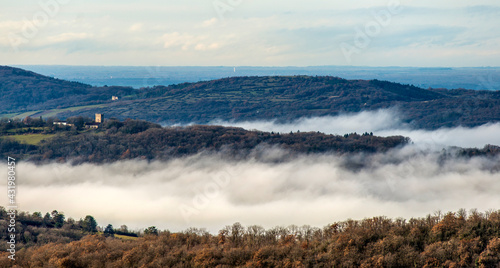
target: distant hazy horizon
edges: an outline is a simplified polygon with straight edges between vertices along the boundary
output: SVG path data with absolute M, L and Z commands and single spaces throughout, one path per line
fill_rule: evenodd
M 68 65 L 15 65 L 13 66 L 49 76 L 72 81 L 76 81 L 96 86 L 112 85 L 119 86 L 130 86 L 135 88 L 148 87 L 158 85 L 168 85 L 189 82 L 197 82 L 223 78 L 241 76 L 295 75 L 328 76 L 335 76 L 347 79 L 375 79 L 384 80 L 406 84 L 410 84 L 424 88 L 443 88 L 454 89 L 458 88 L 473 89 L 500 90 L 500 67 L 378 67 L 356 66 L 278 66 L 274 67 L 254 66 L 90 66 Z

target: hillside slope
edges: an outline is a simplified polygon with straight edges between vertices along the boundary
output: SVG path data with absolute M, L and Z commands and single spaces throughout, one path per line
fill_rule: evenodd
M 0 252 L 0 267 L 46 267 L 137 267 L 204 267 L 489 267 L 497 267 L 500 260 L 500 210 L 483 213 L 473 210 L 468 213 L 463 208 L 457 212 L 435 213 L 422 218 L 392 219 L 384 216 L 335 222 L 321 228 L 308 226 L 280 226 L 266 229 L 259 225 L 245 226 L 238 222 L 225 227 L 214 235 L 203 229 L 191 228 L 182 232 L 160 231 L 154 226 L 147 228 L 141 236 L 128 231 L 126 226 L 113 230 L 113 225 L 108 225 L 102 234 L 98 234 L 91 223 L 97 220 L 90 215 L 79 221 L 63 219 L 65 215 L 55 210 L 50 214 L 20 212 L 18 227 L 23 234 L 17 239 L 16 265 L 8 258 L 10 251 Z M 7 237 L 9 214 L 0 206 L 0 221 L 3 237 Z M 127 236 L 113 234 L 122 234 L 124 229 Z
M 99 88 L 77 82 L 70 82 L 45 76 L 21 69 L 5 66 L 0 66 L 0 114 L 6 114 L 30 111 L 69 107 L 80 105 L 89 105 L 99 103 L 109 102 L 112 95 L 132 94 L 133 89 L 124 87 L 103 87 Z
M 441 127 L 464 126 L 475 126 L 487 123 L 500 121 L 500 91 L 481 91 L 458 89 L 453 90 L 439 89 L 423 89 L 414 86 L 375 80 L 347 80 L 335 77 L 289 76 L 255 77 L 237 77 L 194 83 L 136 89 L 125 87 L 95 87 L 46 77 L 18 69 L 7 67 L 0 67 L 0 86 L 2 93 L 0 114 L 27 116 L 36 116 L 65 118 L 79 115 L 92 117 L 94 113 L 104 113 L 107 118 L 114 117 L 121 119 L 131 118 L 171 124 L 182 123 L 206 123 L 216 119 L 241 121 L 246 120 L 270 120 L 287 121 L 303 117 L 334 115 L 342 113 L 393 107 L 399 107 L 405 120 L 413 123 L 416 127 L 432 129 Z M 119 96 L 119 101 L 111 101 L 111 96 Z
M 270 120 L 287 121 L 304 117 L 334 115 L 342 113 L 393 107 L 399 107 L 407 122 L 412 122 L 416 127 L 432 129 L 441 127 L 464 126 L 475 126 L 487 123 L 500 121 L 500 92 L 489 91 L 424 89 L 412 86 L 382 81 L 348 80 L 332 77 L 293 76 L 289 77 L 240 77 L 193 83 L 189 83 L 166 87 L 161 86 L 145 90 L 138 99 L 131 101 L 123 101 L 89 111 L 89 117 L 95 112 L 100 112 L 121 118 L 127 117 L 172 124 L 179 123 L 206 123 L 216 119 L 241 121 L 246 120 Z M 65 112 L 63 116 L 76 116 L 77 112 Z
M 336 153 L 340 154 L 384 152 L 397 147 L 403 146 L 409 143 L 409 139 L 401 136 L 383 137 L 378 137 L 368 133 L 361 135 L 352 133 L 343 136 L 331 135 L 314 132 L 281 133 L 254 131 L 250 131 L 239 128 L 215 126 L 203 126 L 177 127 L 163 128 L 159 125 L 144 121 L 128 119 L 124 121 L 108 120 L 96 130 L 77 130 L 77 127 L 65 127 L 54 125 L 50 122 L 36 119 L 29 124 L 22 122 L 0 122 L 0 155 L 38 162 L 42 161 L 68 161 L 102 163 L 130 159 L 166 160 L 176 157 L 182 157 L 205 152 L 220 153 L 233 159 L 247 157 L 267 147 L 280 148 L 287 151 L 287 157 L 296 154 L 319 153 Z M 38 134 L 39 139 L 30 143 L 26 140 Z M 20 137 L 25 139 L 15 139 Z

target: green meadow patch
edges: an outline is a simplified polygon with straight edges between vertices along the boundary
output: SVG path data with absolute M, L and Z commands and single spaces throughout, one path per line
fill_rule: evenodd
M 54 134 L 26 134 L 22 135 L 12 135 L 2 136 L 2 138 L 9 138 L 19 142 L 22 143 L 34 145 L 38 145 L 42 140 L 47 140 L 52 138 L 56 135 Z

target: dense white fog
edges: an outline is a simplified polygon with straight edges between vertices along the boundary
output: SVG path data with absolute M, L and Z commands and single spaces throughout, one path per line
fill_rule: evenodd
M 20 162 L 18 166 L 18 200 L 19 210 L 49 212 L 55 209 L 64 212 L 67 217 L 77 218 L 92 214 L 101 226 L 110 223 L 117 227 L 124 223 L 133 229 L 155 225 L 162 229 L 183 230 L 189 227 L 204 227 L 213 232 L 237 221 L 245 225 L 257 224 L 266 227 L 291 224 L 321 226 L 337 221 L 383 215 L 391 217 L 420 217 L 438 210 L 455 211 L 461 208 L 482 210 L 497 209 L 500 202 L 500 159 L 462 159 L 452 157 L 444 161 L 439 153 L 423 152 L 418 148 L 412 146 L 382 154 L 344 158 L 333 155 L 301 156 L 285 162 L 248 160 L 236 162 L 224 160 L 218 155 L 200 155 L 164 162 L 125 161 L 104 165 L 85 164 L 74 166 L 67 164 L 51 164 L 39 166 Z M 269 152 L 276 159 L 287 152 L 274 148 L 268 148 Z M 362 163 L 365 167 L 352 169 L 352 163 Z M 6 196 L 2 194 L 0 202 L 6 204 Z M 7 169 L 6 165 L 0 165 L 0 169 Z
M 411 138 L 414 143 L 421 146 L 435 146 L 439 147 L 448 146 L 473 147 L 483 148 L 485 144 L 500 145 L 500 123 L 483 125 L 473 128 L 458 127 L 454 128 L 442 128 L 434 131 L 417 129 L 412 128 L 411 126 L 402 122 L 399 112 L 395 109 L 382 109 L 375 111 L 367 111 L 351 114 L 346 114 L 338 116 L 331 116 L 307 118 L 303 118 L 290 123 L 280 124 L 275 121 L 230 122 L 217 120 L 210 123 L 214 125 L 235 126 L 251 130 L 272 131 L 286 133 L 300 131 L 318 131 L 329 134 L 337 134 L 373 132 L 378 136 L 402 135 Z
M 277 225 L 306 224 L 320 227 L 332 222 L 376 216 L 403 217 L 421 217 L 436 211 L 455 211 L 461 208 L 483 210 L 500 208 L 500 159 L 475 157 L 471 159 L 455 157 L 452 147 L 442 151 L 445 145 L 455 145 L 465 147 L 482 147 L 486 144 L 500 144 L 500 123 L 471 128 L 440 129 L 435 131 L 413 130 L 402 123 L 393 109 L 331 117 L 302 119 L 290 124 L 279 124 L 272 122 L 225 123 L 216 121 L 212 124 L 234 125 L 250 129 L 285 132 L 296 131 L 317 131 L 336 134 L 371 131 L 378 135 L 402 135 L 411 137 L 415 144 L 380 154 L 341 156 L 328 154 L 287 157 L 288 153 L 279 148 L 260 146 L 253 155 L 259 157 L 236 161 L 216 154 L 204 154 L 163 162 L 125 161 L 102 165 L 88 164 L 77 165 L 52 163 L 38 166 L 30 163 L 18 162 L 17 173 L 19 210 L 49 212 L 55 209 L 69 217 L 78 218 L 93 215 L 102 227 L 110 223 L 116 227 L 125 224 L 134 230 L 154 225 L 162 229 L 177 231 L 192 227 L 205 228 L 214 232 L 237 221 L 249 226 L 255 224 L 270 228 Z M 7 204 L 7 195 L 0 195 L 0 203 Z M 8 170 L 5 164 L 0 164 L 0 169 Z

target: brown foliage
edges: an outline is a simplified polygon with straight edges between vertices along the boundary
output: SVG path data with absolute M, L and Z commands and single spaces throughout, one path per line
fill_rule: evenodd
M 350 220 L 333 224 L 322 229 L 292 226 L 285 228 L 279 227 L 267 230 L 257 226 L 243 227 L 238 223 L 226 227 L 216 236 L 194 228 L 181 233 L 160 232 L 158 236 L 148 235 L 135 240 L 124 240 L 96 235 L 89 235 L 78 241 L 68 243 L 63 241 L 37 245 L 17 251 L 17 261 L 12 262 L 6 258 L 6 253 L 1 254 L 0 267 L 8 267 L 15 263 L 19 267 L 475 267 L 497 267 L 500 262 L 500 235 L 498 223 L 500 212 L 479 213 L 473 210 L 467 218 L 462 211 L 457 213 L 448 213 L 442 217 L 440 215 L 406 221 L 401 219 L 393 220 L 382 217 L 371 218 L 360 221 Z

